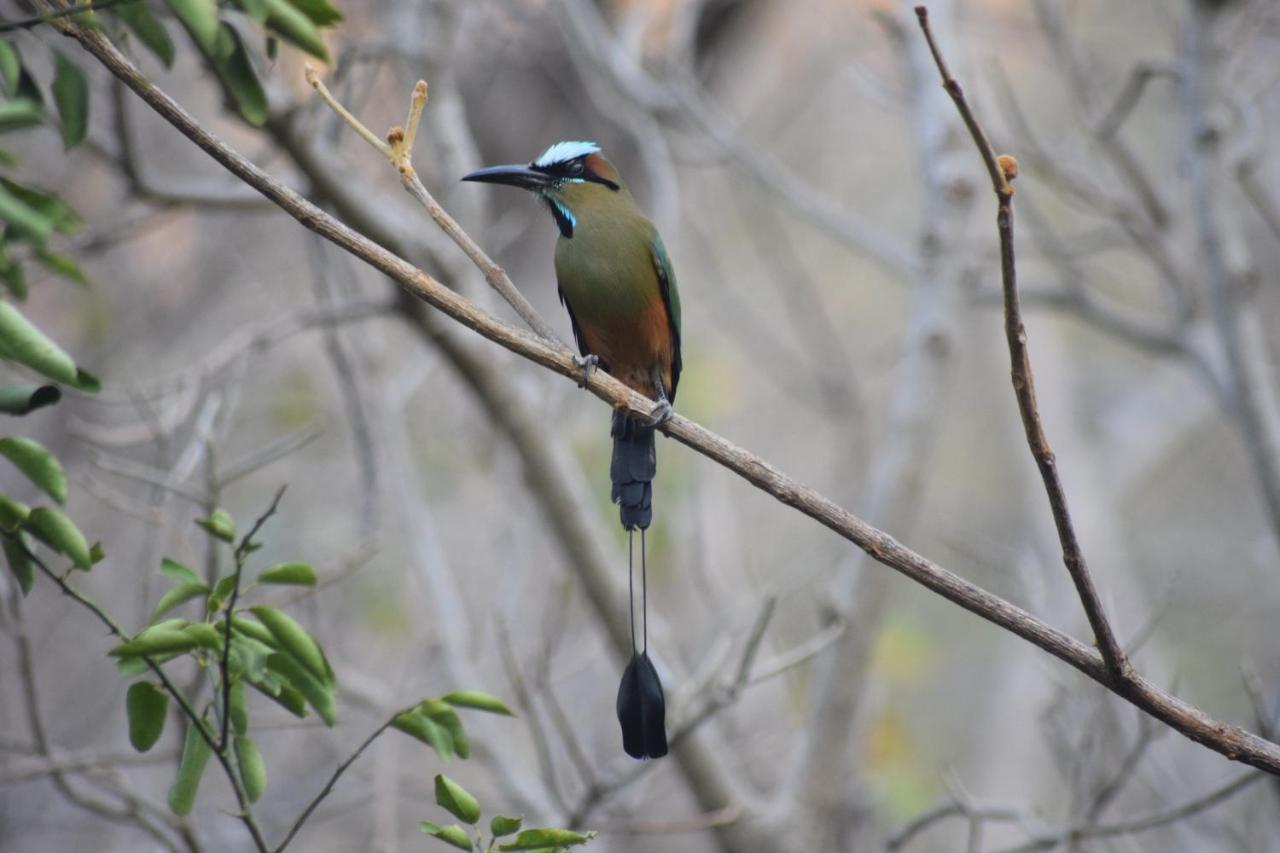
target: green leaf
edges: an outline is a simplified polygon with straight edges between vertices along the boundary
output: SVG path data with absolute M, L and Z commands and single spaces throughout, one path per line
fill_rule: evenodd
M 116 657 L 138 657 L 185 652 L 198 647 L 200 643 L 197 637 L 183 628 L 173 626 L 174 621 L 182 622 L 186 620 L 170 620 L 148 628 L 131 639 L 119 644 L 109 651 L 109 655 Z
M 208 518 L 198 519 L 194 522 L 216 538 L 228 543 L 234 542 L 236 530 L 234 522 L 229 514 L 221 508 L 216 508 Z
M 327 725 L 332 726 L 336 721 L 336 713 L 332 688 L 318 680 L 292 656 L 281 652 L 270 655 L 267 659 L 267 667 L 285 679 L 291 687 L 303 696 Z
M 221 653 L 224 637 L 222 630 L 214 625 L 204 622 L 193 622 L 182 628 L 184 632 L 195 639 L 197 646 Z
M 148 681 L 139 681 L 130 686 L 126 695 L 126 709 L 128 721 L 130 743 L 138 752 L 146 752 L 158 741 L 163 731 L 170 697 Z
M 180 817 L 190 813 L 194 803 L 200 781 L 212 752 L 208 744 L 194 723 L 188 726 L 182 755 L 177 776 L 168 794 L 168 803 L 172 811 Z
M 248 710 L 247 697 L 243 682 L 237 680 L 231 683 L 228 696 L 228 711 L 231 723 L 237 733 L 243 735 L 247 733 L 248 727 Z
M 266 123 L 268 109 L 266 96 L 248 53 L 239 35 L 233 28 L 224 24 L 220 32 L 220 41 L 223 46 L 223 57 L 215 61 L 215 71 L 243 119 L 252 126 L 259 127 Z
M 315 586 L 316 576 L 313 568 L 308 563 L 294 562 L 281 563 L 264 570 L 257 578 L 258 583 L 289 585 Z
M 281 683 L 273 676 L 258 678 L 252 678 L 248 681 L 254 688 L 283 707 L 297 717 L 302 718 L 306 716 L 306 701 L 302 694 L 291 686 Z
M 175 50 L 173 42 L 162 23 L 148 10 L 145 0 L 137 2 L 123 3 L 111 8 L 111 12 L 123 21 L 140 41 L 168 68 L 172 66 L 175 56 Z
M 214 613 L 221 609 L 224 603 L 231 594 L 237 582 L 237 573 L 233 571 L 218 579 L 208 600 L 208 613 Z
M 65 503 L 67 485 L 64 472 L 57 458 L 45 447 L 32 439 L 20 436 L 0 437 L 0 454 L 6 457 L 34 483 L 60 504 Z
M 228 663 L 230 673 L 238 679 L 246 680 L 263 678 L 266 674 L 266 658 L 277 650 L 271 647 L 233 631 L 231 652 Z
M 0 413 L 16 416 L 26 415 L 40 408 L 57 403 L 61 398 L 61 390 L 53 385 L 28 385 L 4 388 L 0 388 Z
M 43 217 L 51 222 L 56 231 L 66 234 L 74 234 L 82 227 L 83 222 L 77 213 L 55 194 L 27 186 L 5 179 L 0 179 L 0 184 L 27 205 L 39 212 Z
M 4 282 L 5 286 L 18 301 L 24 301 L 29 293 L 25 277 L 25 272 L 22 263 L 10 257 L 7 251 L 8 244 L 0 243 L 0 279 Z
M 419 826 L 422 832 L 435 837 L 456 848 L 469 851 L 473 850 L 472 838 L 462 827 L 455 824 L 445 826 L 441 826 L 429 821 L 422 821 Z
M 28 594 L 33 584 L 34 578 L 34 567 L 30 559 L 27 555 L 30 545 L 21 532 L 0 537 L 0 543 L 9 566 L 16 578 L 23 595 Z
M 161 572 L 170 578 L 180 583 L 200 583 L 201 580 L 190 568 L 167 557 L 162 559 Z
M 118 672 L 127 677 L 132 677 L 137 676 L 149 671 L 149 667 L 146 661 L 141 658 L 133 657 L 131 658 L 117 658 L 116 665 Z M 161 662 L 162 658 L 153 658 L 152 660 L 158 664 Z
M 30 508 L 21 502 L 7 495 L 0 494 L 0 530 L 9 533 L 17 531 L 26 521 L 30 512 Z
M 459 757 L 466 759 L 470 756 L 469 740 L 459 716 L 453 707 L 439 700 L 426 700 L 417 707 L 418 712 L 424 715 L 434 723 L 444 728 L 449 735 L 452 742 L 453 749 Z
M 455 753 L 452 740 L 447 730 L 422 714 L 415 712 L 402 712 L 393 719 L 393 727 L 432 747 L 443 761 L 453 757 Z
M 69 16 L 69 19 L 75 23 L 88 29 L 97 30 L 101 28 L 101 23 L 94 12 L 90 8 L 89 10 L 77 12 Z
M 304 628 L 282 611 L 270 607 L 260 606 L 249 609 L 268 628 L 280 648 L 298 661 L 318 680 L 324 684 L 333 684 L 334 675 L 320 647 Z
M 0 357 L 20 363 L 55 380 L 69 384 L 75 384 L 77 380 L 75 364 L 71 357 L 25 318 L 16 308 L 6 302 L 0 302 Z M 4 218 L 2 201 L 0 201 L 0 218 Z M 0 187 L 0 199 L 4 198 L 4 190 Z
M 51 548 L 71 559 L 77 568 L 88 570 L 93 563 L 88 542 L 76 525 L 61 511 L 55 508 L 42 506 L 32 509 L 28 517 L 26 527 L 34 535 Z
M 37 261 L 47 269 L 77 284 L 87 287 L 88 279 L 73 259 L 66 255 L 51 251 L 45 248 L 37 248 L 34 254 Z
M 523 817 L 494 816 L 490 822 L 490 829 L 491 833 L 495 838 L 512 834 L 519 831 L 523 821 Z
M 268 14 L 268 9 L 265 0 L 237 0 L 238 5 L 243 9 L 248 16 L 260 25 L 265 22 Z
M 190 34 L 201 50 L 211 58 L 217 57 L 217 44 L 220 25 L 217 14 L 216 0 L 165 0 L 170 9 Z
M 9 186 L 0 186 L 0 219 L 8 223 L 24 238 L 42 244 L 54 230 L 54 223 L 17 194 L 13 193 Z M 2 127 L 6 117 L 5 105 L 17 103 L 10 101 L 0 105 L 0 127 Z
M 237 735 L 234 739 L 234 748 L 242 782 L 245 792 L 250 802 L 256 801 L 265 789 L 267 782 L 266 768 L 262 757 L 256 746 L 247 736 Z
M 201 581 L 187 581 L 175 585 L 165 592 L 156 605 L 151 615 L 152 623 L 161 616 L 176 607 L 195 598 L 205 596 L 209 591 L 209 587 Z
M 277 641 L 267 628 L 259 622 L 239 616 L 233 616 L 232 623 L 233 629 L 247 637 L 251 638 L 272 647 L 277 646 Z
M 18 49 L 7 40 L 0 39 L 0 78 L 3 82 L 7 95 L 12 96 L 16 94 L 21 72 L 21 61 Z
M 327 0 L 290 0 L 291 4 L 305 14 L 317 25 L 323 27 L 329 26 L 343 20 L 343 14 Z
M 18 97 L 0 103 L 0 132 L 35 126 L 42 124 L 44 120 L 44 113 L 41 105 L 38 101 L 24 97 Z
M 500 700 L 490 694 L 479 691 L 455 691 L 441 697 L 442 701 L 454 706 L 514 717 L 514 713 Z
M 54 51 L 55 75 L 51 89 L 61 123 L 61 132 L 66 151 L 82 143 L 87 133 L 89 110 L 89 90 L 87 78 L 79 67 L 67 59 L 59 52 Z
M 477 824 L 481 813 L 480 806 L 476 798 L 457 783 L 442 774 L 436 774 L 435 779 L 435 797 L 437 804 L 444 808 L 459 819 L 468 824 Z
M 587 843 L 598 834 L 593 831 L 585 834 L 563 829 L 547 828 L 538 828 L 521 831 L 517 836 L 514 842 L 501 845 L 498 849 L 503 851 L 526 850 L 536 850 L 544 848 L 554 848 L 570 846 Z
M 268 11 L 266 25 L 269 30 L 325 62 L 329 62 L 329 54 L 318 27 L 309 16 L 285 0 L 265 0 Z
M 97 377 L 85 370 L 77 368 L 75 386 L 80 390 L 90 393 L 98 393 L 101 389 L 101 382 Z

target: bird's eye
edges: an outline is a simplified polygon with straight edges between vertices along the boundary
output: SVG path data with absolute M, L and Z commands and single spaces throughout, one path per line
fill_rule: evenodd
M 582 160 L 576 160 L 567 164 L 566 171 L 569 175 L 576 176 L 582 175 L 584 171 L 584 164 Z

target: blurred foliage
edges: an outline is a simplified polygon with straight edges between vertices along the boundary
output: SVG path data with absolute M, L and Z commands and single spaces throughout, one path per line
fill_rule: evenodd
M 180 706 L 185 727 L 182 750 L 168 795 L 168 807 L 179 816 L 191 813 L 211 759 L 216 759 L 250 804 L 266 793 L 267 764 L 252 735 L 250 690 L 300 719 L 314 712 L 328 727 L 337 723 L 336 676 L 318 640 L 283 609 L 262 604 L 246 607 L 243 602 L 270 586 L 315 587 L 318 577 L 310 564 L 291 560 L 266 567 L 251 581 L 244 575 L 250 556 L 263 547 L 256 534 L 278 506 L 277 501 L 241 536 L 231 515 L 220 507 L 194 522 L 231 555 L 232 568 L 209 580 L 176 559 L 164 558 L 160 570 L 169 581 L 142 631 L 126 636 L 109 651 L 122 674 L 136 679 L 124 694 L 129 743 L 139 752 L 149 752 L 162 738 L 172 702 Z M 0 387 L 0 414 L 19 417 L 60 402 L 64 385 L 83 392 L 97 393 L 101 383 L 16 307 L 29 296 L 25 266 L 33 262 L 79 286 L 89 282 L 74 259 L 50 247 L 52 240 L 78 232 L 83 221 L 60 197 L 7 174 L 0 177 L 0 277 L 10 301 L 0 301 L 0 360 L 9 368 L 33 372 L 56 384 L 27 383 Z M 276 56 L 280 39 L 326 62 L 329 57 L 322 31 L 342 21 L 342 13 L 326 0 L 163 0 L 242 119 L 257 127 L 267 120 L 267 101 L 258 68 Z M 68 498 L 67 476 L 54 452 L 27 436 L 0 436 L 0 454 L 54 505 L 31 506 L 0 492 L 0 547 L 23 595 L 30 593 L 38 567 L 61 585 L 67 582 L 36 551 L 38 544 L 70 562 L 70 569 L 88 570 L 105 555 L 61 508 Z M 53 79 L 45 95 L 12 39 L 0 39 L 0 81 L 7 99 L 0 103 L 0 134 L 44 126 L 56 127 L 67 150 L 82 144 L 89 133 L 91 89 L 84 71 L 68 56 L 52 50 Z M 431 746 L 442 760 L 470 756 L 470 741 L 458 710 L 514 716 L 500 699 L 479 691 L 455 691 L 399 711 L 351 757 L 389 727 Z M 68 17 L 79 25 L 100 28 L 120 44 L 134 40 L 168 68 L 174 64 L 179 49 L 153 5 L 142 0 L 108 3 Z M 492 841 L 520 832 L 503 850 L 564 849 L 594 837 L 559 829 L 520 830 L 521 819 L 499 816 L 490 823 Z M 285 423 L 309 421 L 318 405 L 314 388 L 300 375 L 277 400 L 272 414 Z M 436 776 L 436 802 L 475 828 L 481 816 L 479 802 L 455 781 Z M 202 682 L 180 691 L 166 672 L 180 661 L 194 661 Z M 470 850 L 470 835 L 453 825 L 432 834 Z M 18 159 L 0 148 L 0 168 L 18 171 Z M 79 592 L 74 596 L 109 623 L 111 617 Z M 181 608 L 194 609 L 189 618 L 170 616 Z M 52 20 L 47 16 L 20 25 L 32 26 Z M 262 37 L 260 56 L 249 44 Z
M 320 30 L 342 21 L 342 14 L 326 0 L 239 0 L 221 7 L 213 0 L 166 0 L 166 5 L 200 51 L 243 119 L 257 126 L 266 121 L 266 99 L 257 69 L 243 42 L 236 9 L 261 28 L 265 54 L 275 55 L 274 39 L 281 38 L 326 62 L 329 56 Z M 28 297 L 26 264 L 33 262 L 74 283 L 86 285 L 89 281 L 73 258 L 49 247 L 55 235 L 73 236 L 83 225 L 81 218 L 58 195 L 27 184 L 10 174 L 0 176 L 0 280 L 12 300 L 23 303 Z M 6 97 L 0 104 L 0 134 L 46 125 L 56 126 L 67 150 L 85 140 L 90 123 L 90 88 L 83 70 L 62 52 L 50 51 L 54 72 L 47 99 L 13 39 L 0 39 L 0 78 Z M 4 506 L 4 551 L 25 593 L 31 582 L 28 533 L 84 570 L 91 566 L 85 538 L 68 516 L 50 506 L 31 509 L 7 494 L 0 493 Z M 99 389 L 99 382 L 10 302 L 0 300 L 0 361 L 21 366 L 56 382 L 92 393 Z M 105 18 L 89 11 L 72 17 L 78 24 L 100 28 L 122 43 L 134 38 L 168 68 L 174 62 L 177 50 L 165 24 L 143 0 L 104 5 Z M 3 454 L 60 505 L 66 502 L 65 478 L 55 456 L 34 441 L 16 436 L 0 439 Z M 0 385 L 0 413 L 19 417 L 58 402 L 62 395 L 58 385 Z M 0 148 L 0 164 L 12 171 L 20 166 L 16 158 Z M 55 115 L 45 107 L 51 99 Z

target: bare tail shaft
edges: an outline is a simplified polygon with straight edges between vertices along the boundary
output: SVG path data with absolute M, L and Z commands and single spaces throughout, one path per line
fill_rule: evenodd
M 652 518 L 652 481 L 656 473 L 655 428 L 620 411 L 614 411 L 612 424 L 613 450 L 611 466 L 612 500 L 620 505 L 620 516 L 623 527 L 628 530 L 648 528 Z

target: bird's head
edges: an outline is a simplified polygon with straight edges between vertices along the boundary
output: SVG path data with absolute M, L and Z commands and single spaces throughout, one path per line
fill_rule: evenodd
M 519 187 L 535 193 L 546 202 L 563 237 L 572 239 L 579 216 L 589 212 L 594 205 L 603 205 L 627 195 L 616 168 L 604 157 L 596 143 L 587 141 L 563 141 L 551 146 L 531 163 L 489 167 L 467 174 L 461 180 L 502 184 Z

